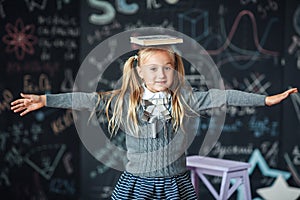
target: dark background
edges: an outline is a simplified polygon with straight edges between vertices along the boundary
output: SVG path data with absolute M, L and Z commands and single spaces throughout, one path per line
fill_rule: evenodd
M 92 0 L 81 1 L 67 0 L 0 0 L 0 7 L 0 135 L 0 198 L 12 200 L 17 199 L 108 199 L 121 172 L 108 168 L 93 157 L 86 151 L 77 134 L 71 110 L 65 110 L 45 108 L 21 118 L 10 111 L 9 103 L 19 97 L 20 92 L 37 94 L 67 92 L 72 91 L 75 77 L 80 65 L 88 53 L 102 41 L 122 31 L 151 26 L 167 28 L 182 32 L 200 43 L 210 54 L 220 71 L 227 89 L 235 89 L 262 94 L 271 95 L 285 90 L 290 87 L 299 87 L 300 83 L 300 4 L 295 0 L 284 1 L 266 0 L 261 1 L 243 0 L 233 2 L 217 0 L 188 1 L 178 0 L 149 0 L 145 1 L 121 0 L 108 1 Z M 279 105 L 268 108 L 228 108 L 222 135 L 208 156 L 251 162 L 250 178 L 253 198 L 260 199 L 257 189 L 271 186 L 280 174 L 286 175 L 287 185 L 300 188 L 300 94 L 295 94 Z M 120 70 L 124 60 L 118 59 L 111 70 L 100 81 L 101 88 L 111 88 L 114 82 L 121 75 Z M 203 118 L 197 136 L 189 149 L 189 154 L 197 154 L 209 121 Z M 204 78 L 187 64 L 186 69 L 188 79 L 194 87 L 205 89 Z M 212 199 L 205 187 L 200 185 L 200 196 L 204 199 Z M 211 181 L 218 187 L 221 179 L 212 177 Z M 90 20 L 92 15 L 104 17 L 97 21 Z M 231 199 L 242 199 L 238 191 Z M 104 154 L 112 153 L 103 149 Z M 275 170 L 275 175 L 270 173 Z

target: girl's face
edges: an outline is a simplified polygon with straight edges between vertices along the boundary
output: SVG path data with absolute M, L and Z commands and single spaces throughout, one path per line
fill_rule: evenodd
M 148 59 L 141 60 L 141 62 L 137 69 L 139 75 L 143 80 L 146 86 L 150 91 L 155 92 L 159 92 L 164 91 L 171 87 L 173 81 L 174 75 L 174 63 L 168 52 L 164 51 L 157 51 L 146 58 Z

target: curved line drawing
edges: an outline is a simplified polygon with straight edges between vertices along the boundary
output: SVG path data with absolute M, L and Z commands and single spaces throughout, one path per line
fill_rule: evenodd
M 260 46 L 264 45 L 267 38 L 268 33 L 269 33 L 271 28 L 273 24 L 277 22 L 279 20 L 276 18 L 272 18 L 267 25 L 264 33 L 261 39 Z M 230 43 L 229 46 L 230 47 L 237 52 L 250 55 L 255 55 L 256 57 L 259 53 L 258 51 L 252 50 L 243 49 L 236 46 L 232 43 Z M 224 18 L 222 18 L 222 21 L 220 25 L 221 27 L 221 35 L 222 33 L 225 37 L 226 38 L 227 36 L 225 26 Z M 256 31 L 255 35 L 258 35 Z M 271 56 L 268 54 L 267 54 L 267 55 Z
M 217 49 L 213 50 L 207 50 L 207 53 L 211 55 L 217 55 L 229 47 L 233 47 L 233 49 L 237 50 L 231 43 L 233 37 L 240 22 L 241 18 L 245 16 L 249 16 L 250 19 L 252 24 L 253 30 L 252 32 L 254 40 L 255 45 L 257 48 L 258 52 L 268 55 L 274 56 L 278 56 L 279 54 L 279 52 L 273 51 L 268 50 L 263 48 L 259 42 L 258 37 L 257 29 L 257 25 L 255 19 L 255 17 L 252 12 L 251 12 L 247 10 L 244 10 L 240 12 L 235 20 L 229 33 L 223 45 Z M 271 21 L 267 27 L 269 29 L 271 25 L 272 24 L 276 21 L 272 20 Z M 249 51 L 243 50 L 245 51 L 243 52 L 251 52 Z

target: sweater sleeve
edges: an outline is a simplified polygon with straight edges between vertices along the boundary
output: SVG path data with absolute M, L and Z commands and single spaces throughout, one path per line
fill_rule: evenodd
M 99 97 L 97 93 L 93 93 L 73 92 L 75 93 L 71 93 L 51 94 L 46 94 L 46 106 L 49 107 L 58 108 L 62 108 L 78 110 L 85 110 L 83 109 L 93 110 L 97 104 L 98 100 Z
M 265 104 L 265 100 L 266 96 L 264 95 L 257 94 L 251 93 L 235 90 L 228 90 L 210 89 L 209 91 L 205 92 L 196 91 L 193 95 L 195 97 L 191 99 L 193 99 L 194 103 L 192 103 L 194 109 L 199 110 L 203 110 L 213 108 L 221 107 L 226 105 L 229 106 L 264 106 Z

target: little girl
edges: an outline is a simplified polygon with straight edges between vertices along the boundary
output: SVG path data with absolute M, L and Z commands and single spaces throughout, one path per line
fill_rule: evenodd
M 20 112 L 21 116 L 45 106 L 50 107 L 80 109 L 88 108 L 97 112 L 104 111 L 108 120 L 108 128 L 112 136 L 116 134 L 126 134 L 127 160 L 126 169 L 122 174 L 112 194 L 112 199 L 172 199 L 189 200 L 197 198 L 186 167 L 185 151 L 187 147 L 186 141 L 188 126 L 195 126 L 195 124 L 187 124 L 185 128 L 181 126 L 186 123 L 187 118 L 195 116 L 199 117 L 201 111 L 226 105 L 237 106 L 270 106 L 278 103 L 297 91 L 295 87 L 277 95 L 267 96 L 234 90 L 224 90 L 211 89 L 206 92 L 187 89 L 184 79 L 184 66 L 181 58 L 169 48 L 161 48 L 147 47 L 139 50 L 138 54 L 129 58 L 124 65 L 122 84 L 120 89 L 107 92 L 91 93 L 83 93 L 49 94 L 45 95 L 21 94 L 22 98 L 13 101 L 11 109 L 15 112 Z M 226 101 L 221 101 L 224 96 Z

